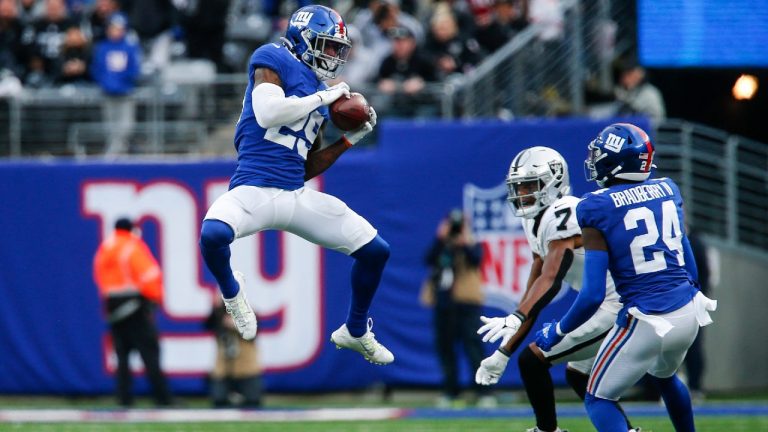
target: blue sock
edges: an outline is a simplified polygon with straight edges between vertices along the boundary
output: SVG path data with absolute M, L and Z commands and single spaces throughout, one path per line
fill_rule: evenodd
M 365 334 L 367 330 L 368 313 L 371 303 L 380 281 L 383 270 L 390 253 L 389 244 L 377 235 L 373 240 L 350 255 L 355 259 L 351 273 L 352 295 L 346 323 L 348 330 L 353 337 L 359 337 Z
M 234 233 L 231 227 L 222 221 L 210 219 L 203 221 L 200 239 L 200 247 L 202 255 L 207 266 L 210 271 L 214 276 L 219 286 L 224 298 L 232 298 L 236 296 L 239 290 L 239 286 L 235 280 L 230 265 L 230 258 L 231 254 L 229 246 L 234 240 Z
M 627 432 L 627 422 L 622 412 L 619 407 L 617 402 L 596 397 L 588 392 L 585 398 L 585 406 L 591 421 L 598 432 Z
M 687 388 L 677 376 L 673 375 L 672 377 L 666 378 L 654 378 L 655 382 L 657 383 L 671 420 L 677 432 L 691 432 L 695 431 L 692 405 L 689 392 Z

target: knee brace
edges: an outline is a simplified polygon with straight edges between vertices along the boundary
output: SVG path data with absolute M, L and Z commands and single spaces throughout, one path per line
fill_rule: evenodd
M 235 234 L 231 227 L 227 224 L 219 220 L 211 219 L 203 221 L 200 238 L 200 245 L 202 248 L 213 249 L 217 249 L 230 244 L 234 241 Z
M 377 263 L 383 265 L 388 259 L 390 255 L 390 245 L 380 236 L 376 234 L 376 237 L 368 243 L 350 255 L 354 258 L 362 262 L 371 263 Z

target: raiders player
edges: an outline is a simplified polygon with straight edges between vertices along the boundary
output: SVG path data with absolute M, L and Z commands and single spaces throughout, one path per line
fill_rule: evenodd
M 486 342 L 502 341 L 500 348 L 482 362 L 476 373 L 476 383 L 489 386 L 498 382 L 512 353 L 516 350 L 530 330 L 542 308 L 548 304 L 559 291 L 564 279 L 577 290 L 581 287 L 581 274 L 583 270 L 583 253 L 581 231 L 576 219 L 576 209 L 579 199 L 570 195 L 568 168 L 564 158 L 556 151 L 546 147 L 534 147 L 521 151 L 512 161 L 506 181 L 508 188 L 508 199 L 516 216 L 523 218 L 523 228 L 534 256 L 526 291 L 517 311 L 507 317 L 481 318 L 485 324 L 478 331 Z M 607 295 L 599 310 L 591 319 L 569 334 L 549 351 L 545 353 L 533 343 L 522 350 L 518 360 L 522 380 L 536 416 L 536 427 L 531 431 L 558 431 L 552 380 L 548 370 L 552 364 L 567 362 L 566 379 L 581 398 L 585 397 L 588 375 L 600 344 L 612 327 L 621 306 L 611 278 L 607 276 Z

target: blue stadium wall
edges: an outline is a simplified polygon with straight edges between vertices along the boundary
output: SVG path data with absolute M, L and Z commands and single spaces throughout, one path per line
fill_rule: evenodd
M 358 389 L 382 383 L 407 387 L 438 387 L 441 376 L 433 342 L 432 311 L 418 304 L 419 287 L 427 272 L 422 260 L 440 219 L 453 207 L 463 207 L 475 220 L 474 228 L 486 251 L 483 272 L 489 295 L 488 313 L 503 314 L 521 297 L 530 257 L 519 227 L 506 210 L 503 182 L 511 158 L 524 147 L 543 144 L 559 150 L 569 163 L 574 194 L 579 195 L 595 187 L 585 182 L 582 169 L 587 143 L 610 121 L 576 119 L 505 122 L 381 122 L 378 147 L 352 149 L 312 186 L 338 197 L 369 220 L 392 246 L 392 254 L 372 310 L 376 336 L 394 352 L 397 361 L 388 367 L 371 366 L 355 353 L 336 350 L 328 340 L 330 332 L 343 322 L 348 305 L 350 259 L 342 254 L 321 249 L 291 236 L 270 232 L 237 241 L 233 262 L 249 276 L 249 296 L 261 319 L 258 341 L 267 391 L 302 392 Z M 213 336 L 201 325 L 211 308 L 216 291 L 214 281 L 201 262 L 197 248 L 198 227 L 210 202 L 223 191 L 235 165 L 231 159 L 134 159 L 124 162 L 57 160 L 8 161 L 0 164 L 0 196 L 4 205 L 0 217 L 0 293 L 0 393 L 103 394 L 112 392 L 114 363 L 107 326 L 91 271 L 93 253 L 117 216 L 129 215 L 141 220 L 142 234 L 160 260 L 165 273 L 166 299 L 157 321 L 162 335 L 163 361 L 176 393 L 203 393 L 206 388 L 206 373 L 213 361 Z M 540 323 L 564 313 L 575 294 L 565 289 L 554 303 L 543 311 Z M 515 361 L 511 361 L 500 385 L 511 388 L 521 385 Z M 140 364 L 136 364 L 137 391 L 147 391 Z M 461 368 L 463 382 L 468 383 L 473 373 L 463 361 Z M 563 367 L 554 369 L 555 382 L 564 385 Z M 641 127 L 648 127 L 644 119 L 633 119 Z

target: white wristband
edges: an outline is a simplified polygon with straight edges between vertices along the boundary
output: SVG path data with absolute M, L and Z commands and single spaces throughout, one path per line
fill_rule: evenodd
M 556 325 L 555 330 L 557 334 L 558 335 L 562 337 L 565 336 L 565 333 L 562 333 L 560 326 L 560 322 L 559 321 Z

